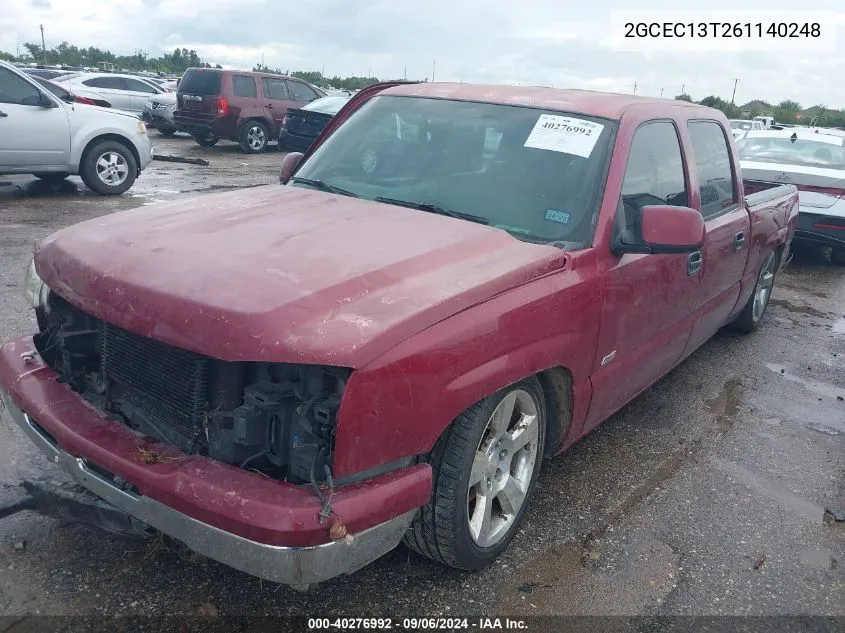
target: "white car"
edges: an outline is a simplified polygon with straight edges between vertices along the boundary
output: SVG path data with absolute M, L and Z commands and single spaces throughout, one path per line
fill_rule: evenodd
M 735 140 L 741 138 L 747 131 L 761 131 L 765 128 L 763 122 L 756 120 L 730 119 L 729 121 L 732 134 Z
M 795 246 L 808 245 L 832 248 L 831 259 L 836 264 L 845 265 L 845 140 L 842 136 L 822 133 L 805 128 L 789 128 L 781 130 L 750 131 L 736 143 L 746 193 L 754 193 L 755 182 L 793 184 L 799 189 L 799 211 L 798 224 L 793 240 Z
M 53 81 L 70 90 L 77 89 L 86 89 L 95 91 L 100 94 L 111 103 L 113 108 L 140 113 L 144 111 L 146 105 L 152 97 L 165 93 L 164 89 L 153 82 L 142 77 L 115 73 L 72 73 L 54 78 Z
M 134 115 L 97 106 L 66 103 L 43 89 L 31 78 L 8 63 L 0 62 L 0 174 L 30 174 L 47 181 L 58 181 L 72 174 L 78 174 L 89 188 L 100 194 L 121 194 L 131 187 L 140 173 L 152 160 L 153 149 L 144 123 Z

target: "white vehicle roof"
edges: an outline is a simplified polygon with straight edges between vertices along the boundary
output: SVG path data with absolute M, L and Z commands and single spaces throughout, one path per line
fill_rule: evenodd
M 816 132 L 812 130 L 804 128 L 789 128 L 781 130 L 751 130 L 746 133 L 744 139 L 759 138 L 791 138 L 794 134 L 797 139 L 821 142 L 839 146 L 845 145 L 845 138 L 821 132 Z

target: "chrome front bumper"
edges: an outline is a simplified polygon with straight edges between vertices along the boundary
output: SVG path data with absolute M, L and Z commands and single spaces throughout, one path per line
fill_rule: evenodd
M 45 454 L 80 485 L 116 508 L 165 534 L 182 542 L 193 551 L 241 571 L 273 582 L 302 587 L 356 571 L 377 559 L 397 546 L 412 522 L 415 510 L 353 535 L 352 543 L 342 540 L 311 547 L 283 547 L 256 542 L 225 531 L 192 518 L 152 499 L 120 488 L 87 464 L 85 459 L 72 456 L 57 446 L 29 415 L 19 409 L 1 389 L 0 398 L 14 421 Z

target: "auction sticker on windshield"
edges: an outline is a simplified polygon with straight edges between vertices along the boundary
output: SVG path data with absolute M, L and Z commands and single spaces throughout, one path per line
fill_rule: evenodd
M 586 158 L 589 157 L 604 127 L 602 124 L 567 116 L 541 114 L 524 144 L 524 147 L 556 151 Z

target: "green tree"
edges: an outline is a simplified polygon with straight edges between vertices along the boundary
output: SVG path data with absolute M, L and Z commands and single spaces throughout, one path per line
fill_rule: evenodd
M 773 115 L 776 121 L 782 123 L 796 123 L 797 121 L 796 115 L 800 114 L 801 107 L 798 102 L 790 100 L 785 100 L 781 102 L 774 108 Z
M 675 100 L 685 101 L 687 102 L 691 102 L 693 101 L 689 94 L 685 94 L 687 93 L 683 93 L 674 97 Z

